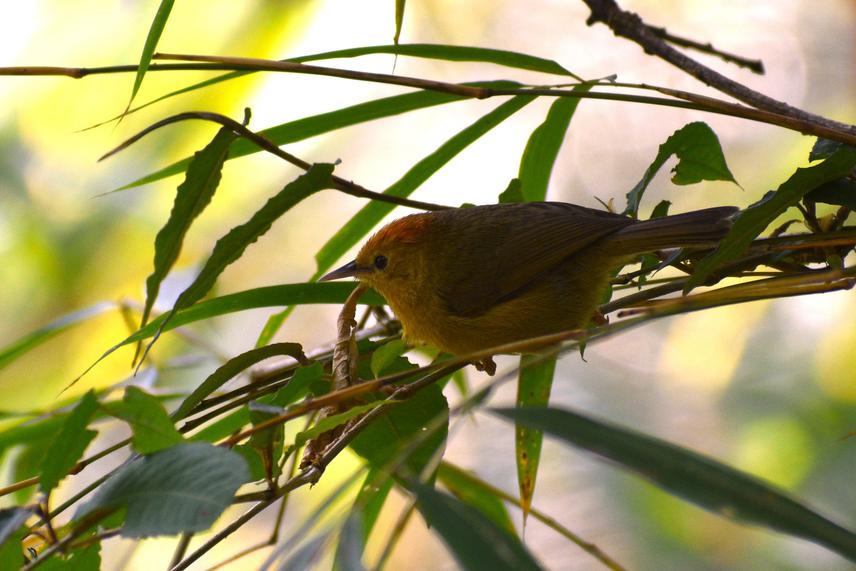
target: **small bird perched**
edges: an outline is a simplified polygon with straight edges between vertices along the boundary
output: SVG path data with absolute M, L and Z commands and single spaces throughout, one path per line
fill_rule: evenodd
M 638 254 L 663 248 L 712 246 L 726 234 L 737 207 L 717 207 L 644 221 L 568 203 L 534 202 L 480 206 L 415 214 L 394 221 L 382 228 L 365 243 L 355 260 L 322 277 L 322 281 L 354 276 L 383 295 L 402 324 L 405 340 L 412 344 L 427 343 L 454 354 L 461 355 L 512 342 L 584 327 L 593 316 L 613 270 Z

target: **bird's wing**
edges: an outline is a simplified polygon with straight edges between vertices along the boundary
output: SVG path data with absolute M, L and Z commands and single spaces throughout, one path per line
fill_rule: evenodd
M 454 252 L 448 252 L 447 259 L 453 260 L 456 272 L 445 274 L 462 276 L 441 288 L 439 294 L 451 313 L 464 317 L 473 317 L 484 313 L 496 304 L 514 297 L 540 276 L 548 272 L 568 257 L 601 238 L 633 223 L 631 219 L 619 215 L 565 203 L 525 203 L 527 204 L 474 207 L 467 213 L 481 230 L 468 232 L 474 239 L 491 246 L 486 254 L 484 248 L 463 247 Z

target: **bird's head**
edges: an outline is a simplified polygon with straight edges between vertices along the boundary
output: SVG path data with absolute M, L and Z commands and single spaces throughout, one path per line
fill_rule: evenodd
M 384 227 L 371 237 L 362 247 L 355 260 L 323 276 L 319 281 L 326 281 L 349 277 L 354 277 L 375 289 L 388 298 L 393 297 L 404 288 L 408 291 L 414 290 L 425 276 L 431 221 L 428 214 L 415 214 L 394 221 Z

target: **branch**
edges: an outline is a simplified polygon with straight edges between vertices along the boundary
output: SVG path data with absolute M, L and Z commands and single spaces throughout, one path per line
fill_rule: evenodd
M 645 23 L 637 14 L 622 10 L 614 0 L 582 0 L 592 12 L 586 23 L 592 25 L 599 22 L 609 27 L 616 36 L 627 38 L 641 46 L 647 53 L 652 54 L 668 62 L 704 83 L 753 107 L 839 131 L 856 135 L 856 126 L 834 121 L 808 112 L 772 98 L 749 88 L 707 67 L 670 46 L 662 36 L 660 30 Z

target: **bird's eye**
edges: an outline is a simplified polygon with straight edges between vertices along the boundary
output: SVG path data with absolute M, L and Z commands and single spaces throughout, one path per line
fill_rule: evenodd
M 382 255 L 377 255 L 374 260 L 374 265 L 377 269 L 382 270 L 387 266 L 388 260 L 386 256 Z

